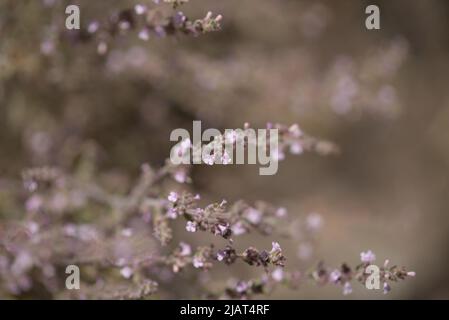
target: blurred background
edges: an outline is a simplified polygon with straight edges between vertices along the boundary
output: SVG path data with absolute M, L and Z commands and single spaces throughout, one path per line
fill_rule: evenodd
M 240 128 L 246 122 L 261 129 L 267 122 L 298 123 L 306 133 L 336 142 L 342 153 L 334 157 L 322 157 L 312 154 L 286 157 L 275 176 L 258 176 L 258 166 L 194 166 L 190 188 L 201 194 L 205 202 L 244 199 L 251 201 L 261 199 L 287 208 L 291 217 L 319 213 L 323 223 L 312 253 L 294 243 L 282 242 L 291 269 L 309 266 L 324 258 L 328 264 L 358 263 L 360 252 L 370 249 L 375 252 L 379 263 L 388 258 L 393 264 L 404 265 L 418 273 L 416 277 L 395 285 L 388 296 L 354 284 L 354 293 L 346 298 L 382 299 L 387 298 L 413 298 L 434 299 L 449 298 L 449 219 L 447 215 L 449 208 L 449 3 L 444 0 L 343 1 L 281 0 L 193 0 L 179 9 L 191 18 L 203 18 L 208 11 L 223 15 L 222 30 L 195 37 L 182 35 L 162 37 L 152 33 L 146 42 L 134 33 L 119 35 L 108 43 L 107 53 L 99 55 L 96 41 L 77 41 L 60 37 L 64 25 L 66 4 L 80 4 L 82 26 L 96 19 L 105 19 L 116 11 L 142 3 L 152 6 L 152 1 L 117 1 L 2 0 L 0 4 L 0 222 L 22 217 L 24 211 L 13 192 L 24 168 L 48 165 L 70 172 L 79 165 L 80 158 L 87 157 L 97 180 L 117 192 L 126 192 L 139 174 L 140 164 L 147 162 L 156 168 L 163 164 L 172 146 L 168 135 L 175 128 L 191 129 L 193 120 L 202 120 L 203 128 Z M 281 288 L 269 298 L 343 298 L 339 286 L 319 287 L 305 281 L 297 292 Z M 381 30 L 367 30 L 365 9 L 368 4 L 378 4 L 381 12 Z M 243 278 L 251 278 L 254 268 L 241 266 L 216 270 L 213 279 L 227 278 L 231 273 Z M 213 241 L 212 236 L 189 235 L 180 227 L 180 236 L 195 244 Z M 268 248 L 272 240 L 249 236 L 241 241 L 241 248 L 255 241 Z M 175 297 L 184 298 L 182 288 Z

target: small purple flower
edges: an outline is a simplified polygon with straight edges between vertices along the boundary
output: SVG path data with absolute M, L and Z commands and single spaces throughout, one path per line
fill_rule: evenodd
M 202 268 L 204 266 L 204 262 L 202 258 L 197 256 L 196 255 L 193 259 L 192 263 L 195 268 Z
M 282 250 L 279 243 L 277 242 L 272 242 L 272 246 L 271 253 L 278 252 L 282 252 Z
M 186 225 L 186 230 L 189 232 L 196 232 L 197 230 L 197 224 L 196 222 L 188 221 Z
M 290 153 L 298 155 L 303 153 L 303 150 L 304 152 L 302 145 L 298 142 L 296 142 L 290 145 Z
M 125 267 L 120 270 L 121 275 L 126 279 L 129 279 L 133 274 L 133 270 L 129 267 Z
M 302 133 L 301 129 L 300 129 L 298 124 L 293 124 L 293 125 L 289 127 L 289 132 L 293 137 L 297 138 L 301 136 L 302 136 L 303 133 Z
M 276 210 L 275 214 L 278 218 L 282 218 L 287 216 L 287 212 L 286 208 L 282 207 L 281 207 Z
M 174 180 L 178 182 L 179 183 L 185 183 L 187 180 L 187 175 L 185 171 L 186 170 L 177 170 L 174 174 L 173 176 Z
M 247 220 L 253 224 L 257 224 L 261 222 L 262 218 L 262 214 L 260 211 L 253 208 L 250 208 L 246 210 L 246 216 Z
M 218 251 L 216 257 L 218 261 L 224 261 L 222 260 L 226 257 L 226 253 L 225 252 L 220 250 L 219 253 Z
M 175 26 L 180 27 L 186 21 L 186 17 L 183 13 L 183 12 L 180 11 L 176 13 L 173 19 Z
M 247 230 L 246 229 L 241 222 L 238 222 L 233 225 L 232 225 L 231 229 L 233 234 L 237 236 L 241 235 L 246 233 Z
M 178 200 L 179 196 L 176 192 L 170 192 L 167 198 L 170 202 L 174 203 Z
M 342 273 L 338 270 L 336 269 L 330 273 L 329 278 L 332 283 L 336 283 L 340 280 L 341 274 Z
M 136 4 L 138 5 L 135 5 L 134 9 L 137 15 L 141 15 L 143 14 L 147 11 L 147 7 L 146 6 L 141 4 Z
M 176 219 L 177 217 L 177 213 L 175 209 L 171 208 L 170 207 L 167 211 L 166 216 L 170 219 Z
M 274 281 L 281 282 L 284 278 L 284 272 L 282 268 L 276 268 L 271 274 L 272 277 Z
M 350 282 L 346 282 L 343 287 L 343 293 L 344 295 L 348 295 L 352 293 L 352 284 L 351 286 Z
M 239 281 L 236 285 L 236 287 L 235 288 L 238 293 L 242 293 L 248 290 L 249 287 L 247 283 L 243 281 Z
M 218 224 L 217 226 L 218 234 L 223 235 L 227 234 L 229 229 L 229 226 L 227 225 Z
M 390 285 L 386 282 L 384 282 L 383 287 L 383 292 L 384 294 L 388 294 L 391 290 L 391 289 Z
M 180 255 L 183 256 L 187 256 L 191 255 L 192 251 L 191 246 L 188 244 L 184 242 L 180 242 L 179 244 L 180 250 Z
M 90 23 L 89 24 L 87 29 L 88 33 L 92 34 L 98 31 L 100 26 L 100 24 L 96 21 L 94 21 Z
M 148 29 L 145 28 L 141 30 L 138 34 L 139 39 L 140 39 L 144 41 L 148 41 L 150 37 L 150 34 Z
M 370 250 L 369 250 L 365 252 L 361 252 L 360 255 L 361 261 L 365 263 L 371 263 L 375 261 L 376 257 L 374 253 Z

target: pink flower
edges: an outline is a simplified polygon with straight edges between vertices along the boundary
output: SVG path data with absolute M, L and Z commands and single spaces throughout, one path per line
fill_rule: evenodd
M 277 242 L 272 242 L 272 246 L 271 253 L 278 252 L 282 252 L 282 250 L 280 244 Z
M 271 274 L 272 277 L 274 281 L 281 282 L 284 278 L 284 272 L 282 268 L 276 268 Z
M 219 234 L 224 235 L 226 234 L 229 229 L 229 225 L 225 225 L 219 224 L 217 227 L 217 228 L 219 232 Z
M 350 283 L 351 282 L 346 282 L 343 287 L 343 293 L 344 295 L 348 295 L 352 293 L 352 287 Z
M 226 256 L 224 252 L 223 251 L 219 251 L 217 254 L 217 256 L 216 256 L 218 261 L 222 261 Z
M 129 279 L 133 274 L 133 270 L 129 267 L 125 267 L 120 270 L 121 275 L 126 279 Z
M 175 219 L 177 218 L 177 214 L 176 210 L 172 209 L 174 208 L 170 208 L 168 209 L 166 214 L 169 219 Z
M 185 183 L 187 180 L 187 175 L 185 171 L 183 170 L 177 170 L 174 174 L 173 176 L 174 180 L 180 183 Z
M 243 281 L 239 281 L 236 285 L 236 291 L 240 293 L 245 292 L 245 291 L 248 290 L 248 286 L 249 287 L 247 283 Z
M 191 255 L 192 252 L 191 247 L 189 244 L 182 242 L 179 243 L 180 251 L 180 255 L 183 256 L 187 256 Z
M 197 256 L 196 255 L 193 259 L 192 263 L 195 268 L 200 268 L 204 266 L 204 262 L 202 258 Z
M 302 154 L 304 150 L 303 149 L 302 145 L 298 142 L 296 142 L 290 145 L 290 152 L 293 154 Z
M 231 229 L 233 234 L 237 236 L 246 233 L 246 229 L 241 222 L 238 222 L 233 225 L 232 225 Z
M 100 25 L 99 24 L 97 21 L 95 21 L 91 22 L 88 26 L 88 33 L 91 33 L 92 34 L 98 31 Z
M 330 273 L 329 278 L 332 283 L 336 283 L 340 280 L 341 274 L 339 270 L 336 269 Z
M 259 224 L 262 218 L 262 215 L 260 211 L 253 208 L 250 208 L 246 210 L 246 216 L 247 220 L 253 224 Z
M 286 208 L 280 207 L 282 208 L 278 208 L 275 213 L 276 216 L 280 218 L 282 218 L 286 216 L 287 216 L 287 212 Z
M 137 15 L 141 15 L 144 14 L 147 10 L 146 6 L 141 4 L 136 4 L 134 8 Z
M 369 250 L 365 252 L 361 252 L 360 255 L 361 261 L 365 263 L 372 263 L 376 258 L 375 254 L 370 250 Z
M 186 225 L 186 230 L 189 232 L 196 232 L 197 230 L 197 224 L 196 222 L 188 221 Z
M 391 290 L 391 289 L 390 285 L 386 282 L 384 282 L 383 287 L 383 292 L 384 294 L 388 294 Z
M 144 41 L 148 41 L 150 37 L 150 35 L 149 30 L 145 28 L 140 31 L 139 31 L 138 35 L 139 39 L 143 40 Z
M 292 136 L 297 138 L 301 136 L 302 136 L 303 133 L 302 133 L 301 129 L 300 129 L 298 124 L 293 124 L 293 125 L 289 127 L 289 131 Z
M 178 199 L 179 197 L 177 193 L 175 192 L 170 192 L 168 198 L 169 201 L 173 203 L 175 203 Z

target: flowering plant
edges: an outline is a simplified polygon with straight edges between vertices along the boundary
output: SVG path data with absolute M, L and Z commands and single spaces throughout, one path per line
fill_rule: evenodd
M 193 116 L 179 105 L 179 100 L 189 100 L 190 90 L 182 90 L 182 70 L 196 71 L 192 77 L 201 85 L 200 93 L 212 92 L 216 83 L 223 83 L 226 91 L 235 95 L 235 85 L 213 72 L 229 69 L 231 73 L 240 68 L 228 62 L 197 72 L 198 55 L 179 55 L 164 64 L 164 48 L 157 55 L 153 49 L 144 52 L 140 48 L 123 49 L 125 38 L 135 36 L 137 41 L 148 44 L 154 38 L 197 36 L 221 30 L 224 18 L 209 11 L 196 20 L 179 11 L 189 0 L 163 0 L 134 5 L 87 21 L 80 30 L 60 29 L 60 16 L 49 13 L 51 24 L 41 30 L 38 57 L 23 49 L 29 39 L 21 35 L 17 43 L 10 37 L 0 45 L 1 88 L 0 96 L 18 108 L 7 108 L 13 140 L 19 131 L 28 160 L 20 163 L 23 180 L 8 178 L 0 179 L 0 297 L 25 298 L 72 298 L 131 299 L 193 297 L 245 299 L 268 294 L 281 285 L 295 289 L 309 278 L 319 284 L 336 284 L 342 286 L 345 294 L 352 292 L 351 281 L 356 280 L 364 284 L 367 280 L 366 268 L 375 261 L 372 251 L 362 252 L 360 265 L 352 267 L 345 263 L 339 268 L 330 268 L 321 262 L 314 269 L 298 268 L 286 251 L 284 243 L 296 243 L 302 257 L 311 257 L 324 218 L 316 212 L 297 219 L 283 207 L 264 201 L 229 201 L 219 198 L 209 204 L 198 194 L 191 173 L 192 167 L 184 164 L 176 165 L 167 160 L 160 166 L 144 163 L 136 181 L 118 171 L 122 163 L 108 163 L 108 153 L 93 141 L 97 130 L 108 133 L 99 139 L 106 145 L 124 141 L 116 151 L 120 155 L 132 153 L 133 146 L 147 148 L 145 139 L 140 133 L 133 135 L 141 120 L 156 126 L 171 109 L 180 118 Z M 286 153 L 301 155 L 307 152 L 328 155 L 339 153 L 337 145 L 306 134 L 297 124 L 289 125 L 270 123 L 266 127 L 279 129 L 278 160 L 283 160 Z M 390 290 L 390 283 L 414 276 L 414 272 L 395 266 L 389 267 L 387 261 L 380 269 L 379 277 L 385 293 Z M 152 107 L 150 116 L 143 108 L 137 113 L 125 102 L 115 98 L 115 89 L 128 98 L 141 86 L 152 94 L 141 98 Z M 231 270 L 239 264 L 252 268 L 251 280 L 232 275 L 221 281 L 208 281 L 212 270 L 225 267 Z M 66 288 L 66 268 L 75 264 L 81 271 L 79 291 Z M 117 85 L 124 78 L 114 76 L 130 68 L 136 72 L 136 78 L 125 86 Z M 88 97 L 97 103 L 110 95 L 110 104 L 105 108 L 89 108 Z M 250 233 L 262 236 L 267 242 L 246 244 L 244 237 Z M 51 109 L 41 111 L 53 99 L 66 106 L 63 112 Z M 346 110 L 350 96 L 335 97 L 339 110 Z M 131 124 L 124 131 L 116 130 L 115 122 L 125 121 L 129 116 Z M 60 1 L 43 0 L 44 7 L 60 7 Z M 17 14 L 21 6 L 15 7 L 11 0 L 3 4 Z M 92 48 L 96 55 L 77 55 L 79 50 Z M 187 238 L 193 234 L 201 234 L 199 243 L 193 244 Z M 402 57 L 401 47 L 392 53 L 394 63 Z M 0 30 L 11 28 L 6 22 L 15 19 L 0 19 Z M 130 156 L 124 163 L 142 163 L 141 158 Z M 22 90 L 31 82 L 33 86 L 24 98 Z M 245 73 L 257 81 L 258 77 L 252 70 Z M 192 146 L 180 143 L 182 153 Z M 89 68 L 95 63 L 102 65 L 93 72 Z M 180 95 L 168 85 L 179 86 Z M 107 165 L 98 169 L 99 158 Z M 184 283 L 183 292 L 179 293 L 178 283 Z M 98 90 L 104 89 L 104 94 L 98 97 Z M 251 95 L 252 90 L 241 90 L 246 94 Z M 347 86 L 348 78 L 344 77 L 343 86 Z M 100 85 L 91 90 L 93 82 Z

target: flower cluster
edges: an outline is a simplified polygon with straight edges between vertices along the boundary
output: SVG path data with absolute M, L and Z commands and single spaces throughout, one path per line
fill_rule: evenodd
M 161 37 L 178 34 L 183 34 L 197 36 L 201 34 L 220 30 L 222 17 L 221 15 L 214 16 L 212 12 L 207 12 L 206 16 L 202 19 L 190 20 L 182 11 L 175 11 L 175 9 L 184 3 L 188 2 L 188 0 L 171 0 L 163 2 L 170 4 L 173 8 L 173 12 L 167 12 L 166 8 L 161 7 L 158 0 L 153 7 L 141 4 L 137 4 L 132 8 L 122 10 L 114 13 L 106 19 L 91 20 L 86 27 L 80 30 L 65 30 L 62 35 L 68 39 L 85 42 L 84 41 L 94 40 L 97 44 L 97 50 L 98 54 L 103 55 L 107 53 L 113 39 L 119 36 L 125 35 L 133 31 L 137 34 L 138 38 L 144 41 L 148 41 L 152 36 Z
M 273 246 L 270 252 L 264 250 L 260 252 L 256 249 L 252 247 L 246 249 L 243 255 L 244 261 L 250 265 L 254 265 L 258 266 L 261 265 L 265 267 L 270 263 L 276 266 L 282 266 L 283 268 L 286 259 L 284 255 L 282 254 L 282 250 L 280 246 L 277 242 L 273 242 Z
M 2 246 L 9 254 L 1 254 L 3 277 L 9 269 L 15 271 L 7 282 L 14 287 L 11 292 L 18 293 L 31 287 L 27 273 L 37 266 L 41 268 L 45 278 L 55 273 L 56 265 L 61 263 L 96 264 L 117 268 L 121 277 L 135 282 L 136 289 L 121 290 L 118 286 L 112 296 L 126 298 L 147 296 L 157 290 L 157 282 L 149 279 L 146 270 L 159 270 L 160 266 L 167 266 L 175 275 L 191 265 L 194 269 L 207 270 L 214 266 L 214 262 L 231 265 L 240 260 L 249 265 L 262 267 L 266 275 L 259 281 L 239 281 L 232 287 L 228 287 L 219 296 L 246 298 L 272 290 L 280 283 L 295 288 L 301 273 L 297 271 L 289 272 L 284 270 L 286 259 L 279 243 L 273 240 L 271 250 L 259 250 L 252 246 L 240 252 L 235 248 L 235 238 L 252 231 L 268 236 L 281 232 L 295 240 L 299 229 L 288 217 L 286 209 L 260 201 L 251 206 L 242 200 L 230 205 L 225 200 L 204 206 L 200 205 L 201 197 L 185 191 L 170 191 L 164 198 L 150 196 L 168 177 L 178 182 L 176 175 L 179 169 L 168 162 L 165 166 L 155 172 L 149 165 L 143 165 L 141 176 L 132 190 L 125 196 L 113 194 L 90 181 L 84 181 L 66 175 L 63 171 L 47 167 L 24 170 L 23 175 L 25 189 L 31 194 L 26 203 L 26 209 L 30 214 L 39 212 L 40 216 L 32 215 L 24 226 L 9 226 L 1 239 Z M 375 260 L 375 255 L 371 250 L 360 254 L 362 263 L 353 269 L 344 263 L 339 269 L 328 269 L 321 262 L 311 276 L 319 284 L 332 283 L 342 285 L 344 295 L 352 291 L 351 280 L 365 281 L 367 276 L 364 272 L 365 268 Z M 229 241 L 224 248 L 215 250 L 214 246 L 200 246 L 195 249 L 182 240 L 171 253 L 163 255 L 157 248 L 149 252 L 149 247 L 155 248 L 152 236 L 164 246 L 171 242 L 174 234 L 172 225 L 180 219 L 184 220 L 186 232 L 208 232 Z M 90 224 L 58 223 L 57 217 L 78 210 L 91 202 L 105 206 L 120 214 L 110 222 L 128 227 L 112 233 L 107 225 L 100 228 Z M 381 270 L 381 280 L 384 284 L 384 291 L 390 291 L 390 283 L 415 274 L 395 266 L 388 268 L 386 262 Z M 32 250 L 32 245 L 42 245 L 48 241 L 57 241 L 61 249 L 53 247 L 52 254 L 59 257 L 62 261 L 53 260 L 53 264 L 45 264 L 50 252 L 38 257 Z M 304 231 L 312 235 L 322 226 L 322 217 L 316 213 L 311 213 L 305 218 Z M 129 224 L 136 219 L 143 221 L 152 233 L 145 230 Z M 64 199 L 58 206 L 58 211 L 53 211 L 55 198 L 62 195 Z M 72 205 L 71 194 L 76 194 L 82 201 L 76 206 Z M 92 295 L 94 286 L 79 293 L 79 297 Z M 295 136 L 299 136 L 294 126 L 286 131 Z M 109 246 L 115 247 L 113 255 L 108 254 Z M 181 167 L 182 172 L 187 174 L 189 167 Z M 58 214 L 52 217 L 45 214 L 53 212 Z M 92 250 L 98 251 L 96 255 L 91 254 Z M 47 219 L 53 220 L 50 225 Z
M 344 295 L 352 294 L 352 288 L 351 281 L 356 280 L 365 285 L 372 272 L 367 272 L 367 268 L 375 261 L 376 257 L 374 253 L 370 250 L 360 253 L 361 263 L 352 268 L 347 264 L 343 263 L 340 268 L 327 268 L 321 261 L 315 269 L 315 270 L 311 272 L 311 277 L 320 285 L 330 283 L 342 286 L 342 290 Z M 386 295 L 391 289 L 390 282 L 396 282 L 400 280 L 404 280 L 407 277 L 413 277 L 417 274 L 413 271 L 407 271 L 405 267 L 389 266 L 389 260 L 385 260 L 384 264 L 379 269 L 378 280 L 382 285 L 383 291 Z
M 8 290 L 13 294 L 25 292 L 32 286 L 30 274 L 36 267 L 42 271 L 42 282 L 50 292 L 58 292 L 53 281 L 56 270 L 65 264 L 72 263 L 88 268 L 92 266 L 117 269 L 117 275 L 125 281 L 133 281 L 136 285 L 125 290 L 121 289 L 122 284 L 118 284 L 115 290 L 111 288 L 102 290 L 102 295 L 119 298 L 143 297 L 157 290 L 157 283 L 149 278 L 154 271 L 166 265 L 175 275 L 191 265 L 194 269 L 208 270 L 216 263 L 233 264 L 239 260 L 251 266 L 262 266 L 265 273 L 270 275 L 271 267 L 275 268 L 269 281 L 280 282 L 288 273 L 279 268 L 285 267 L 286 259 L 279 243 L 274 241 L 270 250 L 259 250 L 252 246 L 240 252 L 235 245 L 235 238 L 254 231 L 266 236 L 271 236 L 277 233 L 290 234 L 287 227 L 294 225 L 289 220 L 286 208 L 274 206 L 260 200 L 251 206 L 242 200 L 231 204 L 224 200 L 204 206 L 201 205 L 201 197 L 185 191 L 170 191 L 163 197 L 157 194 L 167 180 L 183 183 L 190 181 L 188 166 L 175 166 L 168 162 L 161 169 L 155 170 L 145 163 L 141 169 L 141 174 L 133 188 L 125 195 L 113 193 L 89 179 L 68 174 L 61 169 L 49 167 L 35 168 L 24 170 L 22 175 L 27 197 L 25 209 L 29 216 L 23 224 L 10 223 L 1 235 L 0 250 L 2 277 L 7 277 Z M 217 250 L 212 246 L 199 246 L 195 250 L 183 240 L 167 255 L 157 248 L 154 238 L 163 246 L 169 246 L 174 236 L 173 225 L 181 219 L 185 222 L 185 232 L 207 232 L 226 240 L 228 244 Z M 114 213 L 100 225 L 89 223 L 78 223 L 72 218 L 93 206 Z M 97 284 L 89 284 L 77 297 L 92 297 L 97 288 Z M 308 217 L 306 226 L 317 226 L 317 216 L 312 219 Z M 250 295 L 246 290 L 238 290 L 241 294 Z M 34 250 L 45 246 L 51 250 Z M 46 246 L 50 242 L 58 245 Z
M 277 123 L 266 123 L 266 130 L 274 129 L 278 130 L 277 150 L 270 150 L 271 139 L 269 131 L 266 131 L 266 136 L 256 138 L 256 131 L 250 127 L 250 123 L 245 123 L 243 129 L 231 130 L 226 130 L 224 134 L 219 134 L 214 136 L 212 141 L 203 146 L 201 142 L 193 144 L 189 138 L 185 138 L 173 147 L 173 152 L 178 158 L 182 159 L 186 157 L 189 159 L 191 154 L 200 154 L 203 147 L 210 151 L 202 156 L 205 164 L 212 165 L 217 163 L 226 165 L 232 163 L 232 156 L 235 150 L 243 146 L 244 150 L 253 147 L 263 147 L 258 144 L 265 140 L 264 150 L 269 150 L 272 158 L 278 161 L 284 160 L 286 151 L 294 155 L 299 155 L 305 152 L 314 152 L 321 155 L 325 155 L 338 154 L 339 149 L 334 143 L 307 135 L 300 128 L 298 124 L 294 124 L 289 126 Z M 220 153 L 216 154 L 217 150 Z

